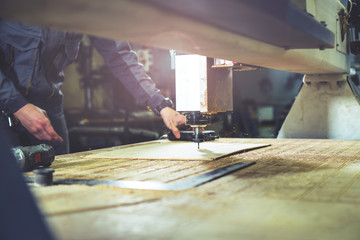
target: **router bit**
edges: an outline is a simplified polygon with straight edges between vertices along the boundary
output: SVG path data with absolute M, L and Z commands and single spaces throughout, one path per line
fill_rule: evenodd
M 198 145 L 198 150 L 200 147 L 200 142 L 204 141 L 202 133 L 202 126 L 195 126 L 194 129 L 194 137 L 193 141 L 197 143 Z

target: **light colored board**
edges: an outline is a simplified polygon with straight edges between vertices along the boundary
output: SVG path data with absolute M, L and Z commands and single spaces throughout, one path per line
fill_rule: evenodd
M 268 146 L 267 144 L 249 144 L 227 143 L 223 143 L 216 141 L 206 142 L 200 143 L 200 147 L 198 150 L 196 142 L 165 142 L 155 141 L 144 144 L 136 145 L 130 145 L 126 147 L 118 149 L 114 149 L 110 151 L 102 152 L 86 156 L 89 158 L 99 158 L 122 159 L 136 159 L 159 160 L 197 160 L 210 161 L 242 151 Z

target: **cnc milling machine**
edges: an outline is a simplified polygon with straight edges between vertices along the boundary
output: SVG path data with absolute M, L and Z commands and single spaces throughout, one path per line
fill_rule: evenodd
M 187 0 L 172 2 L 161 0 L 149 0 L 123 1 L 97 4 L 97 1 L 88 2 L 84 8 L 75 7 L 76 2 L 57 3 L 50 1 L 30 1 L 24 2 L 4 0 L 0 12 L 2 17 L 34 24 L 41 24 L 57 28 L 97 35 L 167 49 L 174 49 L 180 52 L 229 60 L 250 65 L 276 69 L 304 74 L 304 84 L 279 134 L 278 138 L 327 138 L 360 139 L 360 128 L 357 120 L 360 115 L 359 105 L 347 80 L 350 68 L 349 59 L 349 40 L 347 32 L 350 7 L 346 9 L 340 1 L 315 0 L 311 1 L 282 0 L 270 1 L 257 0 L 241 1 L 229 0 L 225 2 L 211 1 L 195 1 Z M 229 88 L 226 84 L 220 84 L 215 95 L 221 95 L 220 87 Z M 125 20 L 131 18 L 131 28 Z M 101 18 L 102 12 L 106 12 L 106 18 Z M 231 109 L 231 104 L 227 103 L 226 108 Z M 211 108 L 207 110 L 201 112 L 212 112 Z M 203 124 L 192 124 L 197 127 Z
M 138 239 L 146 238 L 159 239 L 184 239 L 198 238 L 235 239 L 241 237 L 249 239 L 290 239 L 298 236 L 316 239 L 353 239 L 358 236 L 359 208 L 359 145 L 358 141 L 298 140 L 268 140 L 274 147 L 212 162 L 182 161 L 184 162 L 131 160 L 119 161 L 100 159 L 89 159 L 86 153 L 59 156 L 57 167 L 61 177 L 72 178 L 82 176 L 103 179 L 119 179 L 133 177 L 138 180 L 160 180 L 167 181 L 215 168 L 222 164 L 229 164 L 241 160 L 258 162 L 245 172 L 238 173 L 193 191 L 155 193 L 151 191 L 124 191 L 114 187 L 56 186 L 46 189 L 37 188 L 48 218 L 55 227 L 60 238 L 93 239 L 115 238 Z M 234 62 L 304 74 L 304 84 L 279 134 L 278 138 L 327 138 L 360 139 L 360 108 L 348 80 L 349 68 L 349 41 L 346 29 L 347 11 L 339 1 L 335 0 L 196 0 L 151 0 L 93 1 L 71 0 L 57 1 L 51 0 L 1 0 L 0 16 L 4 18 L 127 41 L 196 55 L 197 61 L 208 64 L 208 59 L 200 56 L 230 60 Z M 196 98 L 196 109 L 181 103 L 188 99 L 179 99 L 178 110 L 193 110 L 197 112 L 212 113 L 231 110 L 231 102 L 226 102 L 218 108 L 200 105 L 211 98 L 213 90 L 217 99 L 224 100 L 230 96 L 224 92 L 229 91 L 231 70 L 227 68 L 229 78 L 216 78 L 215 87 L 209 87 L 211 80 L 205 85 L 200 85 L 204 79 L 199 72 L 196 83 L 190 82 L 188 93 L 207 85 L 205 91 L 190 95 L 192 99 Z M 22 188 L 9 187 L 4 180 L 2 190 L 21 193 Z M 12 220 L 18 233 L 18 221 L 11 212 L 4 227 Z M 237 143 L 259 142 L 263 139 L 236 139 Z M 27 213 L 22 211 L 17 215 L 22 219 L 36 219 L 24 217 Z M 198 127 L 206 125 L 202 122 L 189 124 Z M 15 205 L 14 209 L 20 211 L 24 205 Z M 14 174 L 4 174 L 10 179 Z

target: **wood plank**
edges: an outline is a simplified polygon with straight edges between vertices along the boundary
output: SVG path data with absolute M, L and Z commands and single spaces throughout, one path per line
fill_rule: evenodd
M 181 160 L 186 161 L 191 160 L 212 161 L 219 158 L 243 151 L 268 146 L 270 146 L 265 144 L 249 144 L 227 143 L 223 143 L 216 140 L 214 141 L 200 143 L 200 149 L 197 148 L 197 144 L 192 142 L 174 141 L 175 142 L 167 141 L 154 141 L 142 144 L 136 145 L 124 146 L 123 148 L 105 152 L 102 152 L 86 156 L 89 158 L 116 159 L 133 159 L 140 160 L 138 159 L 157 160 Z

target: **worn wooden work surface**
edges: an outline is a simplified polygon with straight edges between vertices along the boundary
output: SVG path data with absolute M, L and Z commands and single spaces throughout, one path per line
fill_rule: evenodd
M 68 186 L 34 187 L 32 188 L 47 219 L 59 239 L 287 239 L 360 239 L 360 141 L 318 140 L 234 139 L 220 139 L 225 142 L 272 144 L 271 146 L 233 155 L 210 162 L 198 161 L 177 161 L 88 159 L 87 155 L 104 151 L 100 150 L 59 156 L 54 163 L 55 177 L 106 179 L 149 180 L 168 182 L 209 171 L 215 168 L 242 161 L 257 161 L 255 165 L 196 188 L 184 191 L 160 191 L 120 189 L 115 187 L 101 186 L 92 187 L 76 185 Z

